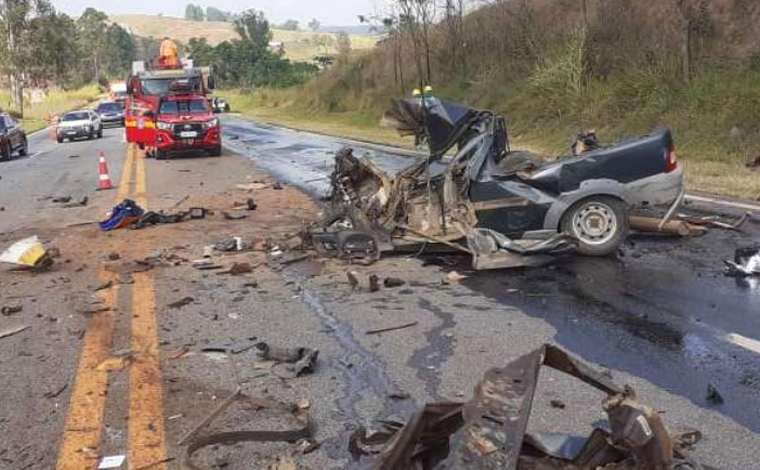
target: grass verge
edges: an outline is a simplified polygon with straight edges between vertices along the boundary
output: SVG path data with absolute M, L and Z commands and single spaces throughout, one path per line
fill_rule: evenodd
M 99 99 L 102 94 L 97 85 L 89 85 L 77 90 L 66 91 L 58 89 L 52 90 L 47 96 L 43 102 L 34 104 L 29 103 L 25 107 L 25 112 L 22 122 L 25 132 L 30 133 L 45 128 L 52 117 L 78 108 L 85 107 Z M 10 95 L 6 90 L 0 93 L 0 103 L 6 106 L 3 108 L 13 113 L 13 110 L 10 106 Z
M 282 90 L 244 93 L 239 90 L 227 90 L 220 93 L 229 99 L 234 112 L 255 120 L 297 129 L 401 147 L 410 148 L 414 145 L 409 138 L 402 139 L 393 130 L 380 127 L 380 117 L 376 110 L 329 112 L 298 105 L 298 94 Z M 699 150 L 689 145 L 687 155 L 680 160 L 686 172 L 687 186 L 690 190 L 754 200 L 760 200 L 760 171 L 749 170 L 740 159 L 707 159 L 695 154 Z M 572 134 L 572 125 L 566 128 L 554 126 L 541 130 L 536 128 L 513 135 L 513 146 L 553 157 L 560 155 L 570 145 L 568 136 Z M 716 149 L 707 149 L 711 154 Z

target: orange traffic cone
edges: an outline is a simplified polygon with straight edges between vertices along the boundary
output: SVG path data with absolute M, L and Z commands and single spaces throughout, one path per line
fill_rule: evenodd
M 99 161 L 99 178 L 97 190 L 109 190 L 114 188 L 114 187 L 110 178 L 104 153 L 101 150 Z

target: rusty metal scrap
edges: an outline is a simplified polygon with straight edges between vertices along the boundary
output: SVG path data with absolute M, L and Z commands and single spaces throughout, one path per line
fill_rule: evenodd
M 633 389 L 619 387 L 609 378 L 555 346 L 546 345 L 502 367 L 489 370 L 475 388 L 474 398 L 466 403 L 449 403 L 429 404 L 419 411 L 402 427 L 387 426 L 383 431 L 370 435 L 362 431 L 352 437 L 350 447 L 355 458 L 377 453 L 371 465 L 372 470 L 510 469 L 515 470 L 611 470 L 616 469 L 643 470 L 701 470 L 706 468 L 688 458 L 683 448 L 699 439 L 694 434 L 688 439 L 671 438 L 658 412 L 637 402 Z M 607 394 L 603 406 L 608 415 L 611 431 L 597 429 L 587 439 L 576 444 L 572 454 L 567 451 L 570 437 L 526 433 L 541 365 L 566 373 Z

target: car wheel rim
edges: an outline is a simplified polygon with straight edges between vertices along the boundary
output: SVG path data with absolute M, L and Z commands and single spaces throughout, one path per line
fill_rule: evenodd
M 609 206 L 605 204 L 597 202 L 592 202 L 584 205 L 576 212 L 573 218 L 573 226 L 576 237 L 582 242 L 589 245 L 602 245 L 608 242 L 614 238 L 618 229 L 618 222 L 614 210 Z

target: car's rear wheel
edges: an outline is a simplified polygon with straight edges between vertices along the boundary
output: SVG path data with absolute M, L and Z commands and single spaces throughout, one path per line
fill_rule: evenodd
M 22 146 L 20 150 L 19 151 L 19 155 L 22 157 L 26 157 L 29 153 L 28 141 L 26 137 L 24 137 Z
M 629 230 L 628 209 L 624 201 L 608 196 L 593 196 L 575 203 L 565 214 L 562 221 L 562 230 L 578 239 L 580 253 L 587 256 L 605 256 L 616 253 L 626 238 Z
M 99 130 L 98 129 L 98 133 L 97 135 L 99 139 L 102 138 L 103 138 L 103 129 L 101 126 Z

